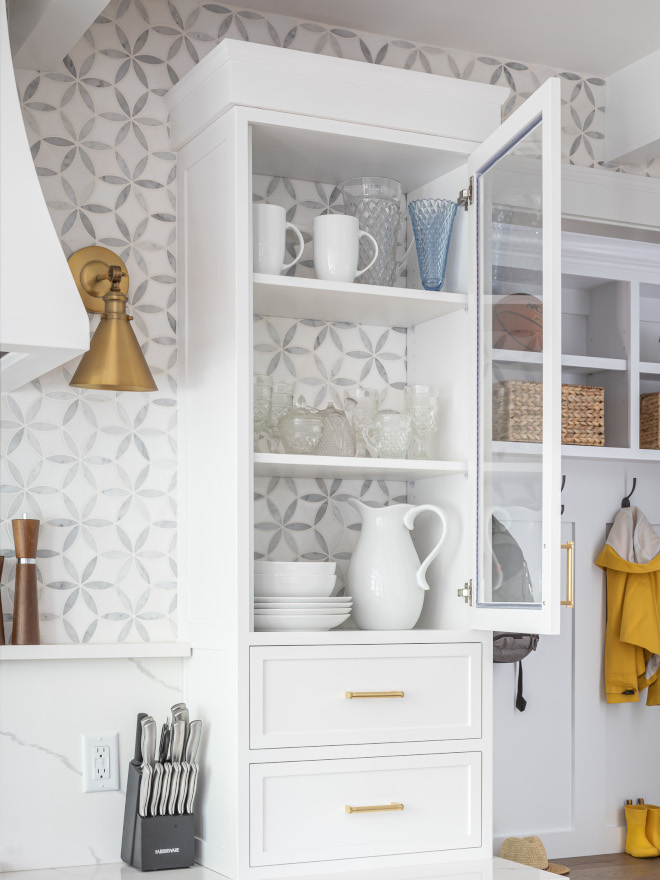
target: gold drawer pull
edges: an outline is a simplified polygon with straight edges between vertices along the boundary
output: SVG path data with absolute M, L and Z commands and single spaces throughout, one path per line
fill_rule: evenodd
M 366 692 L 358 692 L 346 691 L 344 696 L 348 699 L 363 698 L 403 698 L 405 694 L 401 691 Z
M 561 548 L 567 550 L 567 597 L 565 601 L 561 601 L 561 605 L 570 608 L 574 608 L 575 576 L 575 544 L 572 540 L 561 545 Z
M 400 811 L 404 810 L 404 805 L 399 803 L 392 802 L 388 805 L 358 806 L 352 806 L 346 805 L 345 810 L 348 814 L 357 813 L 375 812 L 394 811 Z

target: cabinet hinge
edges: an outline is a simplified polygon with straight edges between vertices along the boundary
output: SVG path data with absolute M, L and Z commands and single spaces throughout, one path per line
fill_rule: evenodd
M 471 605 L 473 597 L 473 583 L 470 578 L 469 582 L 465 583 L 463 588 L 457 591 L 458 597 L 464 599 L 465 603 Z
M 462 206 L 467 211 L 469 207 L 474 201 L 474 178 L 471 177 L 467 188 L 460 191 L 457 201 L 458 207 Z

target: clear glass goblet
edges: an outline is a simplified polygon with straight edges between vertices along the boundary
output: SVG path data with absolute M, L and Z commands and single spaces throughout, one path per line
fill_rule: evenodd
M 405 458 L 411 439 L 411 417 L 409 413 L 380 413 L 366 429 L 366 435 L 367 439 L 376 452 L 378 457 L 385 458 Z
M 254 442 L 254 451 L 259 452 L 259 442 L 262 430 L 266 425 L 270 417 L 271 410 L 272 388 L 272 380 L 271 376 L 255 374 L 253 380 L 253 420 Z
M 405 401 L 406 411 L 411 416 L 413 435 L 415 442 L 415 450 L 412 457 L 425 460 L 429 458 L 426 449 L 428 438 L 438 430 L 439 424 L 439 387 L 430 385 L 411 385 L 405 387 Z
M 373 421 L 377 415 L 380 399 L 380 392 L 374 389 L 364 388 L 355 388 L 344 390 L 344 409 L 348 419 L 355 433 L 356 443 L 355 457 L 366 457 L 366 429 Z
M 282 450 L 279 426 L 279 420 L 285 415 L 290 412 L 293 407 L 293 402 L 295 387 L 295 383 L 291 382 L 279 382 L 273 382 L 272 389 L 270 415 L 266 428 L 267 440 L 269 451 L 273 453 L 278 453 Z

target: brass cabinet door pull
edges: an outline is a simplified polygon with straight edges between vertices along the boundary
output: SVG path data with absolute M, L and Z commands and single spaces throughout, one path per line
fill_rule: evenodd
M 574 541 L 568 541 L 560 546 L 567 551 L 567 596 L 566 600 L 561 602 L 562 607 L 574 608 L 575 572 L 575 545 Z
M 365 698 L 403 698 L 405 694 L 403 691 L 393 691 L 371 692 L 358 692 L 346 691 L 344 696 L 348 699 Z
M 399 803 L 393 802 L 387 805 L 359 806 L 352 806 L 346 805 L 345 808 L 346 813 L 350 814 L 355 813 L 378 812 L 393 811 L 400 811 L 404 810 L 404 805 Z

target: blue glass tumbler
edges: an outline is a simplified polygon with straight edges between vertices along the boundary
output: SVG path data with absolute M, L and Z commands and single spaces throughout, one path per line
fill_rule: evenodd
M 427 290 L 440 291 L 444 282 L 448 251 L 453 225 L 457 209 L 457 203 L 441 199 L 421 199 L 411 201 L 408 206 L 413 228 L 422 285 Z

